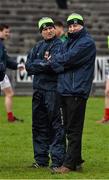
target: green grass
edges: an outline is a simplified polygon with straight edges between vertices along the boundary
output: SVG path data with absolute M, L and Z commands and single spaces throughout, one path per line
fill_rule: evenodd
M 32 136 L 31 131 L 31 97 L 14 97 L 14 109 L 15 115 L 24 119 L 24 123 L 16 123 L 10 124 L 7 122 L 5 109 L 4 106 L 4 98 L 0 96 L 0 113 L 1 117 L 0 122 L 0 179 L 108 179 L 109 177 L 109 124 L 105 125 L 96 124 L 96 120 L 98 120 L 102 117 L 103 113 L 104 103 L 104 98 L 90 98 L 88 102 L 85 121 L 83 137 L 83 159 L 85 159 L 84 167 L 82 173 L 72 172 L 68 174 L 62 175 L 52 175 L 49 170 L 45 169 L 33 169 L 29 167 L 32 164 L 33 160 Z

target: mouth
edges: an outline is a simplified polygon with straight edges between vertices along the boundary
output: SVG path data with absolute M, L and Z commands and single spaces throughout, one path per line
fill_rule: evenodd
M 48 35 L 50 36 L 54 34 L 50 33 Z

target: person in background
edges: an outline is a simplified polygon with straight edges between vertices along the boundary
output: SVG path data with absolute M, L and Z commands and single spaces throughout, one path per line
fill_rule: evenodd
M 105 100 L 104 114 L 102 119 L 98 121 L 97 122 L 97 123 L 104 124 L 108 124 L 109 122 L 109 67 L 105 69 L 106 76 L 105 89 L 105 98 L 104 102 Z M 109 36 L 107 36 L 107 43 L 109 49 Z
M 40 32 L 42 36 L 43 40 L 36 44 L 28 54 L 27 60 L 26 63 L 26 69 L 28 73 L 28 75 L 34 75 L 33 83 L 33 87 L 32 110 L 32 125 L 33 143 L 34 155 L 35 163 L 33 163 L 32 167 L 36 168 L 43 167 L 48 167 L 50 158 L 51 156 L 51 166 L 49 167 L 53 168 L 59 167 L 63 164 L 65 153 L 65 140 L 64 129 L 62 124 L 60 108 L 60 98 L 57 92 L 57 77 L 56 73 L 51 73 L 47 74 L 42 72 L 38 74 L 37 72 L 37 68 L 35 65 L 39 59 L 42 62 L 47 62 L 49 56 L 55 56 L 60 50 L 62 42 L 56 37 L 55 30 L 54 22 L 51 18 L 47 17 L 46 17 L 39 19 L 38 25 Z
M 96 122 L 101 124 L 105 124 L 109 123 L 109 74 L 106 79 L 105 88 L 105 102 L 104 115 L 102 119 Z
M 4 78 L 2 78 L 2 81 L 0 81 L 1 92 L 2 90 L 5 96 L 5 104 L 7 115 L 8 122 L 23 121 L 21 120 L 14 115 L 12 105 L 13 102 L 12 98 L 14 94 L 14 92 L 11 85 L 10 81 L 7 75 L 5 74 L 6 68 L 11 68 L 9 69 L 18 70 L 16 69 L 22 70 L 24 69 L 24 65 L 19 64 L 14 61 L 13 58 L 9 57 L 7 53 L 6 49 L 3 42 L 5 41 L 3 40 L 7 40 L 10 36 L 10 29 L 8 25 L 4 24 L 0 24 L 0 63 L 1 61 L 4 67 Z
M 67 39 L 68 38 L 66 34 L 65 35 L 64 27 L 63 23 L 60 21 L 55 21 L 54 25 L 55 23 L 56 36 L 61 39 L 62 42 L 65 42 Z

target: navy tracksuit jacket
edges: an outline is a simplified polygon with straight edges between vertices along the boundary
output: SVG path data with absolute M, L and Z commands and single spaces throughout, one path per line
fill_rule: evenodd
M 13 62 L 12 60 L 7 54 L 7 53 L 6 49 L 3 43 L 3 39 L 0 39 L 0 80 L 1 82 L 4 78 L 6 69 L 7 68 L 15 70 L 17 69 L 17 64 L 14 60 Z

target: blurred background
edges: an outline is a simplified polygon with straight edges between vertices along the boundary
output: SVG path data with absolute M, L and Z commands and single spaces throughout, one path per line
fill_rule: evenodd
M 6 42 L 6 46 L 9 54 L 14 57 L 17 57 L 17 61 L 25 63 L 27 52 L 33 47 L 35 43 L 42 39 L 41 38 L 37 25 L 38 21 L 41 17 L 51 16 L 55 20 L 62 21 L 66 26 L 66 19 L 69 14 L 74 12 L 79 13 L 84 17 L 86 26 L 94 39 L 96 43 L 97 51 L 97 55 L 95 69 L 95 76 L 94 80 L 91 94 L 94 96 L 104 95 L 105 68 L 109 68 L 109 50 L 107 44 L 107 37 L 109 34 L 109 0 L 49 0 L 9 0 L 0 0 L 0 22 L 5 23 L 9 25 L 11 29 L 11 38 Z M 32 95 L 32 77 L 28 77 L 25 71 L 20 74 L 17 72 L 13 72 L 8 70 L 8 74 L 10 78 L 15 89 L 15 95 Z

